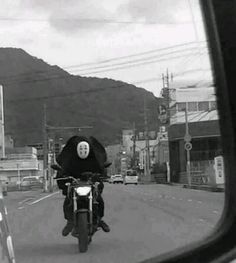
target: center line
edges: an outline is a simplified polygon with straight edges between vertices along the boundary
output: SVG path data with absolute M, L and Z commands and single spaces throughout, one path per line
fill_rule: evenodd
M 58 190 L 57 192 L 50 194 L 41 198 L 34 201 L 30 203 L 28 204 L 31 205 L 32 205 L 37 203 L 41 201 L 54 195 L 60 192 Z

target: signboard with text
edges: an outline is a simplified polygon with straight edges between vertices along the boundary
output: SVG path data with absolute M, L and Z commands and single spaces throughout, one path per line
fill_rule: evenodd
M 223 156 L 218 156 L 214 158 L 214 164 L 215 176 L 216 184 L 224 184 L 224 165 Z

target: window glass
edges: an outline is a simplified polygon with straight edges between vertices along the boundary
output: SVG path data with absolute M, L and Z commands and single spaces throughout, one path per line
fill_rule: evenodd
M 19 1 L 3 0 L 0 9 L 0 143 L 0 179 L 7 183 L 8 193 L 5 197 L 14 246 L 17 252 L 16 262 L 28 263 L 33 262 L 55 263 L 76 262 L 97 262 L 110 263 L 137 262 L 180 248 L 203 239 L 213 230 L 221 217 L 224 206 L 224 166 L 214 76 L 209 56 L 208 37 L 205 32 L 200 6 L 197 0 L 144 0 Z M 93 210 L 112 229 L 109 233 L 102 230 L 85 240 L 92 240 L 86 253 L 78 253 L 84 242 L 75 237 L 78 224 L 72 205 L 77 204 L 78 209 L 84 209 L 98 202 L 100 211 Z M 74 191 L 65 180 L 53 180 L 62 176 L 69 176 L 82 179 L 75 186 L 86 187 Z M 81 140 L 89 143 L 90 148 L 82 149 L 80 159 L 75 150 Z M 93 183 L 94 203 L 86 197 Z M 78 198 L 83 194 L 83 199 L 73 203 L 71 192 Z M 61 165 L 62 170 L 54 171 L 51 164 Z M 84 217 L 84 226 L 92 226 Z M 28 177 L 44 179 L 39 181 Z
M 216 110 L 217 108 L 216 101 L 211 101 L 210 104 L 210 110 Z
M 209 102 L 207 101 L 202 101 L 204 102 L 200 102 L 199 101 L 198 106 L 199 111 L 208 111 L 209 109 Z
M 179 112 L 184 111 L 185 111 L 186 107 L 186 103 L 177 103 L 178 110 Z
M 196 102 L 189 102 L 188 101 L 187 106 L 188 111 L 197 111 L 198 109 L 198 103 Z

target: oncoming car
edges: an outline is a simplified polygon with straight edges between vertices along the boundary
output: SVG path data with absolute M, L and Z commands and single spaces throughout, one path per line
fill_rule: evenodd
M 123 178 L 121 174 L 114 174 L 116 175 L 112 175 L 110 178 L 109 183 L 114 183 L 112 184 L 119 183 L 123 183 Z
M 133 184 L 137 185 L 138 183 L 138 176 L 136 171 L 134 170 L 127 170 L 125 173 L 124 179 L 124 183 L 125 185 L 129 184 Z

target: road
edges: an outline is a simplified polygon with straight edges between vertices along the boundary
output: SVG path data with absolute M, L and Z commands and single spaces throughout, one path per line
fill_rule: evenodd
M 71 236 L 61 237 L 61 230 L 65 223 L 62 210 L 63 198 L 61 194 L 57 192 L 47 194 L 36 191 L 21 193 L 9 193 L 5 201 L 8 208 L 8 213 L 15 250 L 17 263 L 54 263 L 77 262 L 85 263 L 92 262 L 114 263 L 137 262 L 174 249 L 202 238 L 211 231 L 219 219 L 224 205 L 224 194 L 187 189 L 176 186 L 160 185 L 115 185 L 105 184 L 104 197 L 106 204 L 106 211 L 105 220 L 111 227 L 111 233 L 105 233 L 101 231 L 96 233 L 87 253 L 79 254 L 77 247 L 77 240 Z

